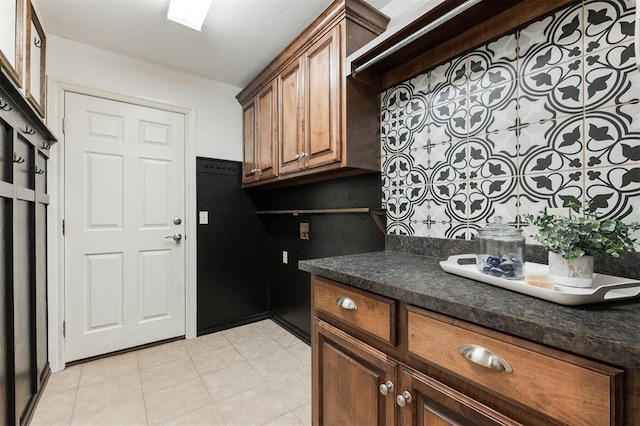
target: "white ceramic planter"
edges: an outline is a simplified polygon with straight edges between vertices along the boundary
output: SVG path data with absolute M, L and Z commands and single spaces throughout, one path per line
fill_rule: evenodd
M 593 278 L 594 260 L 594 256 L 584 256 L 578 259 L 570 260 L 565 259 L 560 255 L 554 252 L 549 252 L 548 260 L 549 268 L 549 273 L 552 277 L 555 284 L 572 287 L 590 287 L 592 283 Z

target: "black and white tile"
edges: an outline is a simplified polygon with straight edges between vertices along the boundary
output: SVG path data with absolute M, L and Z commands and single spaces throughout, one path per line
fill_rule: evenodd
M 630 221 L 640 219 L 640 74 L 635 67 L 633 39 L 634 0 L 588 0 L 568 7 L 488 44 L 447 62 L 383 93 L 381 125 L 383 202 L 387 208 L 389 233 L 444 238 L 471 238 L 477 228 L 485 225 L 499 214 L 506 222 L 523 226 L 521 214 L 592 200 L 604 217 L 622 217 Z M 536 230 L 526 225 L 525 235 Z

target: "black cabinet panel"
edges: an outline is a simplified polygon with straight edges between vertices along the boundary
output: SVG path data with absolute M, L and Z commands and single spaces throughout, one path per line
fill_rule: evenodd
M 15 384 L 15 408 L 17 417 L 24 412 L 29 403 L 30 398 L 36 391 L 34 384 L 35 376 L 34 363 L 35 345 L 33 333 L 34 303 L 34 290 L 33 286 L 34 274 L 34 234 L 33 215 L 34 203 L 18 200 L 14 208 L 13 254 L 14 258 L 13 312 Z
M 8 182 L 12 182 L 13 166 L 13 145 L 12 141 L 13 135 L 13 129 L 0 119 L 0 181 Z
M 7 324 L 9 288 L 12 282 L 12 255 L 11 251 L 12 241 L 11 233 L 12 229 L 12 200 L 0 196 L 0 328 L 0 332 L 3 338 L 0 339 L 0 424 L 9 424 L 9 419 L 10 411 L 8 402 L 9 400 L 9 390 L 10 386 L 9 381 L 9 363 L 8 354 L 9 346 L 7 337 L 8 333 L 8 324 Z
M 0 425 L 25 425 L 29 423 L 40 390 L 49 373 L 47 354 L 46 232 L 48 197 L 46 193 L 46 166 L 50 144 L 55 141 L 53 134 L 36 114 L 23 95 L 2 72 L 0 76 L 0 188 Z
M 21 137 L 17 137 L 14 141 L 14 151 L 15 159 L 14 163 L 13 182 L 16 186 L 30 189 L 34 189 L 35 176 L 33 171 L 34 165 L 34 147 L 26 140 Z
M 268 280 L 266 259 L 267 237 L 261 222 L 256 216 L 254 203 L 241 188 L 241 162 L 197 158 L 197 210 L 208 212 L 208 224 L 198 224 L 197 277 L 197 326 L 199 335 L 236 325 L 254 318 L 267 315 L 268 287 Z

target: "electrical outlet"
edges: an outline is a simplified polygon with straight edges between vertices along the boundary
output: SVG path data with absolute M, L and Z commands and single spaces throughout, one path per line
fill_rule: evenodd
M 199 224 L 204 225 L 208 224 L 208 211 L 200 211 L 199 214 Z
M 284 264 L 288 264 L 288 253 L 287 251 L 283 251 L 282 254 L 282 263 Z
M 567 207 L 563 207 L 565 208 L 547 208 L 546 211 L 548 215 L 562 217 L 570 217 L 571 215 L 571 208 Z

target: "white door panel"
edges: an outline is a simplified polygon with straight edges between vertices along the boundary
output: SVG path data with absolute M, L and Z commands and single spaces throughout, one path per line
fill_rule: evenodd
M 66 92 L 65 99 L 65 309 L 67 362 L 182 335 L 185 331 L 185 245 L 166 237 L 177 233 L 184 234 L 184 163 L 185 115 L 131 104 Z M 174 218 L 180 218 L 183 222 L 175 226 Z

